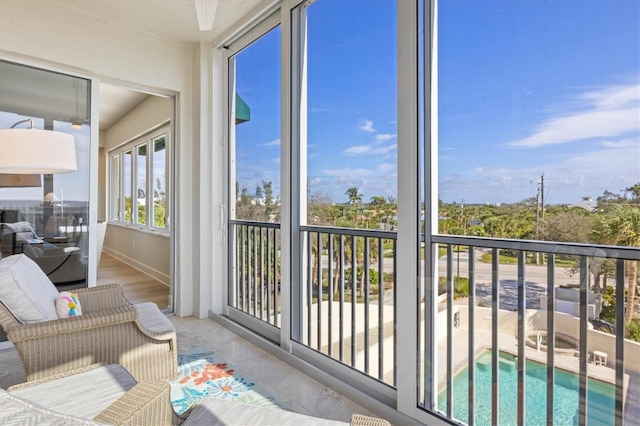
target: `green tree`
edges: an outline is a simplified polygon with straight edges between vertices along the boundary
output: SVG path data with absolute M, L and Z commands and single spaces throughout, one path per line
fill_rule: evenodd
M 636 247 L 640 247 L 640 207 L 633 205 L 616 205 L 608 211 L 600 214 L 596 217 L 592 235 L 595 242 L 605 244 Z M 636 302 L 636 293 L 638 273 L 637 261 L 633 260 L 626 260 L 625 274 L 627 279 L 627 306 L 625 316 L 625 323 L 629 323 L 633 318 Z
M 348 197 L 348 201 L 351 206 L 355 209 L 358 205 L 362 203 L 363 194 L 359 193 L 359 189 L 356 187 L 351 187 L 347 189 L 345 193 Z
M 549 214 L 542 220 L 540 220 L 536 228 L 537 234 L 539 239 L 549 241 L 586 243 L 590 241 L 589 231 L 591 228 L 592 217 L 590 213 L 581 209 L 571 209 L 573 210 L 563 211 L 556 214 Z

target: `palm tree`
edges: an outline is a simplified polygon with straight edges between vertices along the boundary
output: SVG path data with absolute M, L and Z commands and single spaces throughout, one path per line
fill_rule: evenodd
M 348 196 L 349 200 L 349 205 L 350 203 L 353 208 L 356 208 L 358 204 L 362 203 L 363 194 L 359 193 L 359 189 L 356 187 L 349 187 L 345 193 Z
M 633 205 L 618 205 L 609 211 L 597 217 L 592 234 L 596 242 L 606 244 L 636 247 L 640 246 L 640 207 Z M 626 260 L 626 273 L 628 292 L 627 307 L 625 315 L 625 323 L 629 323 L 633 318 L 635 310 L 637 281 L 638 275 L 638 262 L 634 260 Z

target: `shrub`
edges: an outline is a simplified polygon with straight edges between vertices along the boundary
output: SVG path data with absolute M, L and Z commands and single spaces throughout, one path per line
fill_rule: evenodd
M 626 338 L 631 340 L 633 341 L 640 342 L 640 319 L 637 318 L 632 320 L 626 325 Z
M 469 293 L 469 283 L 468 278 L 460 277 L 461 278 L 456 277 L 454 280 L 454 296 L 453 294 L 454 299 L 458 299 L 468 297 Z M 447 292 L 447 283 L 445 277 L 440 277 L 438 284 L 438 295 L 441 295 Z

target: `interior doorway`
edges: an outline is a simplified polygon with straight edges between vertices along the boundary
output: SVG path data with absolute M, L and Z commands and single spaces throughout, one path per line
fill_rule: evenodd
M 128 298 L 133 302 L 152 301 L 164 310 L 173 311 L 173 257 L 172 253 L 173 227 L 171 223 L 173 167 L 174 125 L 175 98 L 121 85 L 100 82 L 100 126 L 98 196 L 98 222 L 106 222 L 106 231 L 97 274 L 97 284 L 115 282 L 122 283 Z

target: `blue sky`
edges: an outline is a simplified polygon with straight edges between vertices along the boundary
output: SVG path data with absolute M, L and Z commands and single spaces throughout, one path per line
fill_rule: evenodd
M 574 203 L 584 196 L 598 197 L 606 190 L 617 192 L 640 181 L 640 2 L 633 0 L 611 1 L 520 1 L 440 2 L 440 74 L 439 78 L 440 154 L 440 197 L 448 201 L 465 199 L 471 202 L 509 202 L 535 195 L 540 175 L 545 174 L 545 200 L 550 203 Z
M 597 197 L 606 190 L 617 192 L 640 181 L 640 0 L 519 0 L 468 1 L 440 0 L 439 5 L 439 197 L 448 202 L 486 203 L 513 202 L 535 196 L 541 174 L 545 176 L 545 202 L 550 203 L 575 203 L 583 196 Z M 346 188 L 357 186 L 367 202 L 373 195 L 397 196 L 396 29 L 395 2 L 390 0 L 318 0 L 308 8 L 308 171 L 311 192 L 326 193 L 337 202 L 346 202 Z M 238 92 L 251 107 L 252 121 L 238 126 L 237 179 L 252 192 L 262 179 L 271 181 L 279 194 L 280 130 L 279 112 L 280 98 L 279 28 L 238 55 L 237 72 Z

